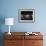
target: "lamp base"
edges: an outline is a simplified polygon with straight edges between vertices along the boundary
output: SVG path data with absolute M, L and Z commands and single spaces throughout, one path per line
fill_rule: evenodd
M 8 32 L 9 35 L 12 35 L 10 34 L 12 33 Z

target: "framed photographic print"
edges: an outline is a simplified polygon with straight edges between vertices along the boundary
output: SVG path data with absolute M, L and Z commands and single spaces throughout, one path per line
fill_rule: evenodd
M 25 23 L 25 22 L 28 23 L 26 22 L 31 22 L 31 23 L 35 22 L 35 9 L 19 9 L 18 14 L 18 16 L 19 20 L 17 21 Z

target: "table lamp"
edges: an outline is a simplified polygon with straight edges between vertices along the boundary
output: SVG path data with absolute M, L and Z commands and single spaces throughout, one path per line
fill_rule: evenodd
M 13 25 L 14 25 L 14 18 L 5 18 L 5 25 L 9 25 L 9 29 L 8 34 L 11 35 L 10 30 L 10 26 Z

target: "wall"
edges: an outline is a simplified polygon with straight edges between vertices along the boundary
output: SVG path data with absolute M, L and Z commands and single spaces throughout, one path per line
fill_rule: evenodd
M 46 9 L 45 4 L 46 6 L 46 1 L 44 0 L 1 0 L 1 15 L 0 16 L 5 17 L 13 17 L 15 19 L 15 23 L 13 27 L 12 26 L 11 31 L 23 31 L 21 32 L 26 31 L 30 31 L 28 32 L 34 31 L 38 31 L 45 32 L 46 30 L 46 20 L 45 22 L 46 18 Z M 35 9 L 35 23 L 19 23 L 18 20 L 18 9 Z M 9 28 L 5 25 L 3 25 L 1 30 L 3 31 L 1 32 L 9 31 L 7 29 Z M 13 28 L 14 28 L 14 29 L 13 30 Z

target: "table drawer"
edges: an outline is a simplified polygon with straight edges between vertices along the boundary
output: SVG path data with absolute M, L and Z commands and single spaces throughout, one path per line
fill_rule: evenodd
M 14 40 L 5 40 L 4 42 L 4 46 L 15 46 L 16 45 L 16 41 Z
M 25 40 L 24 42 L 24 46 L 43 46 L 43 41 L 41 40 Z
M 5 40 L 4 42 L 4 46 L 23 46 L 23 40 Z
M 24 36 L 22 35 L 18 35 L 12 36 L 8 35 L 10 36 L 6 35 L 8 36 L 4 36 L 4 39 L 9 40 L 7 39 L 14 40 L 15 39 L 16 40 L 20 40 L 24 39 Z
M 27 35 L 26 34 L 25 39 L 29 40 L 30 38 L 30 40 L 33 39 L 37 40 L 40 39 L 38 40 L 43 40 L 43 36 L 40 35 L 36 36 L 38 35 L 30 36 L 31 35 Z

